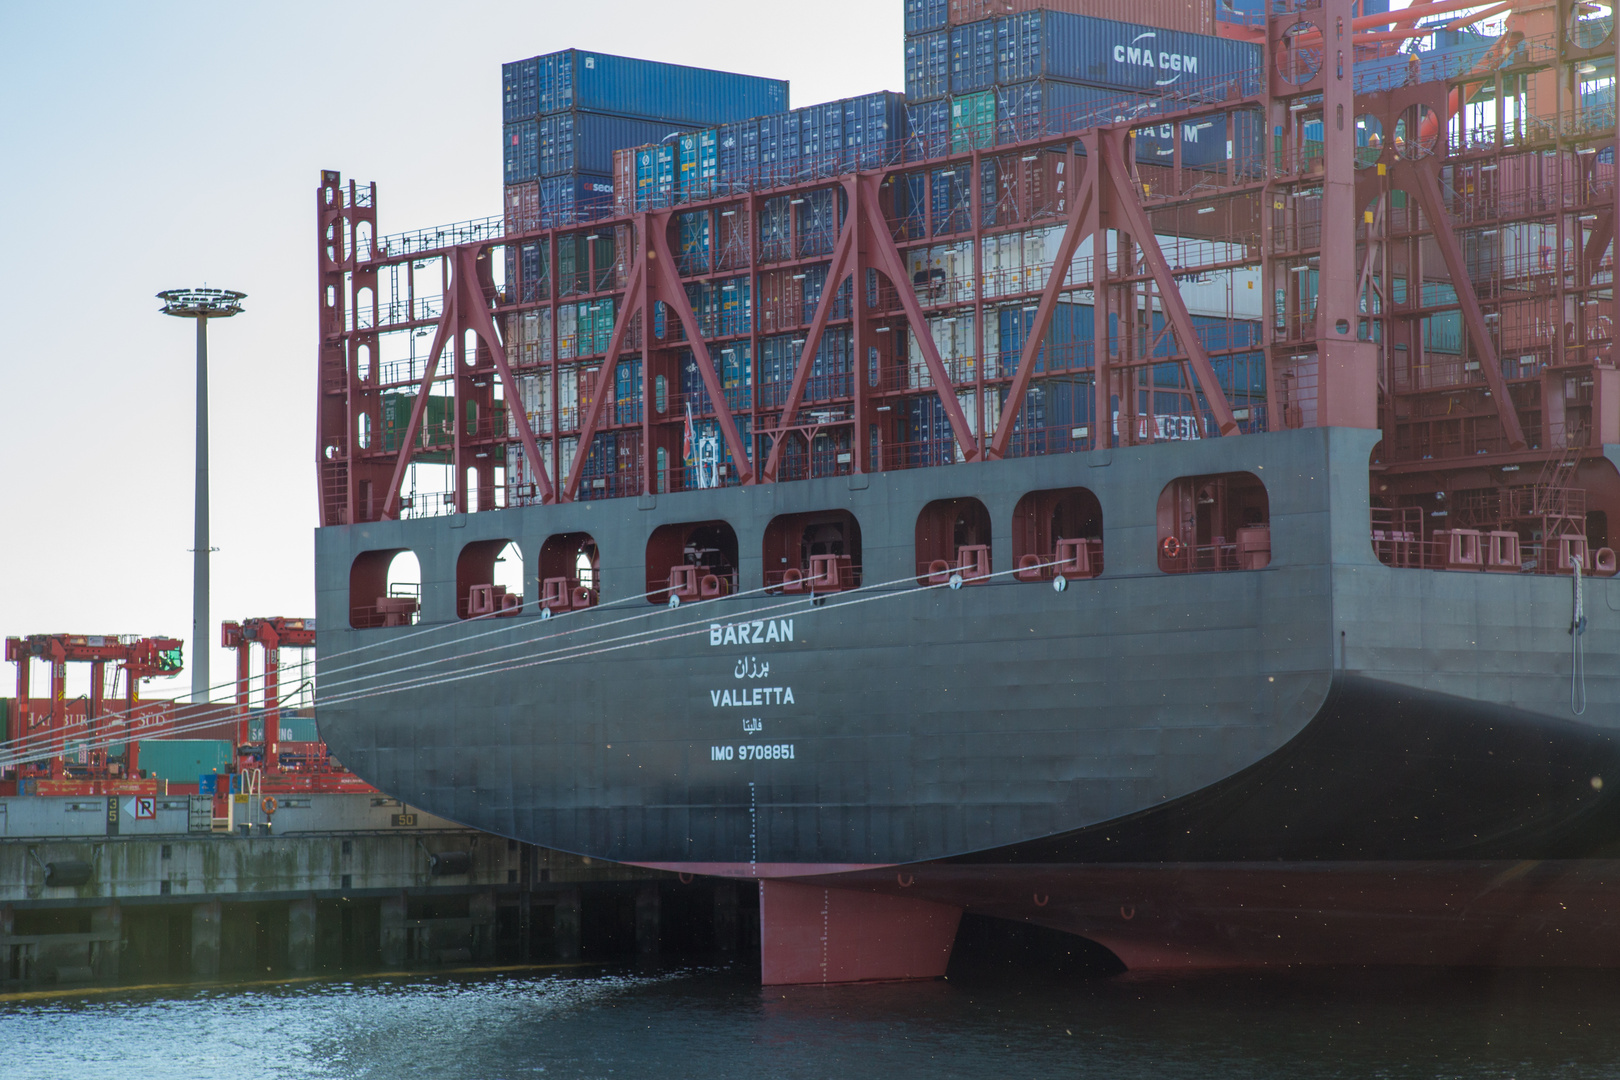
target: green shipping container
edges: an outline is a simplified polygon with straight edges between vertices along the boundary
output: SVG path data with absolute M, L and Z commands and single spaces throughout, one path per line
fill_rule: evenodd
M 978 148 L 991 148 L 995 145 L 996 125 L 996 93 L 992 90 L 954 97 L 951 101 L 952 153 L 966 152 Z
M 412 393 L 399 392 L 383 394 L 382 413 L 383 448 L 390 452 L 398 451 L 409 422 L 416 395 Z M 441 444 L 452 439 L 449 422 L 453 414 L 453 397 L 430 394 L 422 419 L 422 425 L 413 444 L 420 451 L 430 439 Z M 494 415 L 490 423 L 490 430 L 498 435 L 506 432 L 504 398 L 493 402 Z M 417 453 L 412 460 L 420 463 L 449 464 L 452 456 L 448 450 L 431 453 Z M 468 430 L 477 430 L 475 402 L 469 401 L 466 406 Z M 447 369 L 442 363 L 439 370 L 441 376 Z
M 10 699 L 0 698 L 0 742 L 4 742 L 9 741 L 9 713 Z
M 141 740 L 138 766 L 148 777 L 177 782 L 194 782 L 199 775 L 224 770 L 232 760 L 232 747 L 229 740 L 170 740 Z
M 312 718 L 282 715 L 279 724 L 280 733 L 278 741 L 312 742 L 319 740 L 316 721 Z M 249 740 L 257 742 L 263 739 L 263 718 L 249 718 Z

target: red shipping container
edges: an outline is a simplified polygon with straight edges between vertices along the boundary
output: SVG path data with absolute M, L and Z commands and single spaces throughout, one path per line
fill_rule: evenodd
M 636 188 L 636 149 L 617 149 L 613 155 L 612 179 L 615 213 L 621 215 L 633 214 Z
M 759 291 L 759 327 L 761 333 L 772 333 L 803 325 L 803 296 L 802 279 L 796 280 L 794 276 L 803 272 L 789 268 L 761 273 Z
M 1165 29 L 1208 35 L 1216 35 L 1215 0 L 950 0 L 949 24 L 953 26 L 985 19 L 1038 10 L 1056 11 Z
M 519 234 L 540 229 L 540 186 L 538 181 L 509 185 L 505 188 L 505 230 L 507 235 Z

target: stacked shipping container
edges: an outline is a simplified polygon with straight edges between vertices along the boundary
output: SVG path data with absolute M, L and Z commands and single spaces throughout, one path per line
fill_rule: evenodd
M 796 180 L 835 176 L 855 170 L 877 168 L 900 160 L 904 145 L 905 101 L 902 95 L 885 91 L 735 122 L 681 135 L 677 145 L 654 144 L 638 147 L 615 162 L 616 204 L 623 212 L 664 207 L 738 191 Z
M 1064 6 L 1050 2 L 1002 7 L 1016 13 L 960 23 L 952 14 L 977 9 L 971 3 L 944 4 L 937 0 L 908 0 L 906 54 L 909 154 L 930 157 L 946 151 L 1002 145 L 1042 135 L 1083 129 L 1097 123 L 1151 116 L 1174 108 L 1180 96 L 1209 96 L 1213 82 L 1230 77 L 1246 93 L 1263 77 L 1259 46 L 1174 28 L 1180 6 L 1163 9 L 1161 25 L 1151 26 L 1092 17 L 1096 5 L 1087 0 L 1088 15 L 1049 9 Z M 1159 162 L 1171 157 L 1179 140 L 1184 165 L 1211 165 L 1230 156 L 1227 132 L 1186 129 L 1179 132 L 1147 131 L 1137 147 L 1144 161 Z M 1232 134 L 1258 151 L 1260 123 L 1246 120 Z
M 789 89 L 784 81 L 569 49 L 503 65 L 503 161 L 508 229 L 522 231 L 610 208 L 614 189 L 614 151 L 667 139 L 695 126 L 710 125 L 786 109 Z

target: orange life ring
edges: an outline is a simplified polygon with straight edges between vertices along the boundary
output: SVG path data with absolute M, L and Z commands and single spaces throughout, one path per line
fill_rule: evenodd
M 1165 537 L 1161 544 L 1161 552 L 1166 559 L 1176 559 L 1182 553 L 1183 545 L 1177 537 L 1172 535 Z
M 265 795 L 261 801 L 261 808 L 267 816 L 271 816 L 276 812 L 278 805 L 276 798 L 271 795 Z

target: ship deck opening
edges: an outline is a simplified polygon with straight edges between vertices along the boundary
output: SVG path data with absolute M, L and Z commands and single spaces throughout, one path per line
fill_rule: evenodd
M 350 571 L 350 626 L 357 629 L 414 625 L 420 614 L 421 570 L 415 553 L 405 548 L 361 552 L 355 559 Z
M 992 531 L 990 513 L 979 499 L 969 497 L 935 500 L 927 504 L 918 516 L 915 529 L 915 550 L 920 584 L 943 584 L 958 573 L 964 583 L 988 582 L 991 571 Z
M 785 515 L 774 518 L 765 530 L 762 553 L 766 588 L 788 593 L 807 592 L 831 592 L 858 587 L 861 579 L 861 532 L 859 522 L 851 512 L 839 510 Z
M 672 597 L 683 601 L 709 599 L 734 593 L 738 588 L 738 541 L 734 528 L 723 520 L 664 525 L 654 530 L 648 541 L 646 551 L 646 592 L 651 603 L 667 603 Z

